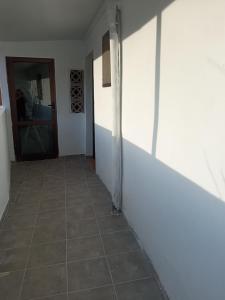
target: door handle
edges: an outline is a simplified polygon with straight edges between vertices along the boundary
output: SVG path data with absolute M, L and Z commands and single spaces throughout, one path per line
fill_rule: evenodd
M 47 106 L 52 108 L 51 109 L 54 113 L 55 109 L 55 105 L 54 104 L 50 104 L 50 105 Z

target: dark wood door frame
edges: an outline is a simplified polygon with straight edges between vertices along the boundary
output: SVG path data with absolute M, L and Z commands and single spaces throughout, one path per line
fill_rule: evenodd
M 17 57 L 6 57 L 7 74 L 8 80 L 8 85 L 10 100 L 11 110 L 12 124 L 14 145 L 15 153 L 17 161 L 26 160 L 32 160 L 50 158 L 54 158 L 58 157 L 59 150 L 58 149 L 58 137 L 57 116 L 56 97 L 55 74 L 55 70 L 54 59 L 44 58 L 39 58 Z M 51 126 L 53 130 L 54 153 L 46 154 L 40 155 L 42 154 L 34 154 L 27 156 L 22 156 L 21 151 L 21 147 L 20 143 L 18 127 L 22 127 L 32 125 L 42 125 L 49 124 L 49 122 L 41 120 L 18 122 L 17 115 L 17 108 L 15 104 L 16 95 L 14 73 L 14 63 L 43 63 L 48 64 L 49 69 L 50 87 L 51 95 L 52 111 L 52 115 Z
M 94 59 L 92 56 L 92 108 L 93 124 L 93 158 L 95 161 L 96 157 L 95 140 L 95 106 L 94 89 Z

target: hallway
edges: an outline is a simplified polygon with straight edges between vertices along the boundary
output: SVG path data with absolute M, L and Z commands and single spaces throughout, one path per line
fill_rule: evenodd
M 158 285 L 155 273 L 151 265 L 142 253 L 124 217 L 111 216 L 111 206 L 110 195 L 94 173 L 90 170 L 88 160 L 78 156 L 53 160 L 18 163 L 12 164 L 11 201 L 1 224 L 0 237 L 0 299 L 9 300 L 30 300 L 34 299 L 61 300 L 163 300 L 164 298 Z

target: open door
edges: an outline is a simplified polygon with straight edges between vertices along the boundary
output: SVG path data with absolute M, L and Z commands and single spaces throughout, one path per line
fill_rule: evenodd
M 90 158 L 91 164 L 91 168 L 95 169 L 95 119 L 94 106 L 95 108 L 94 101 L 94 65 L 93 52 L 91 52 L 86 58 L 86 64 L 85 68 L 86 78 L 86 155 Z
M 8 77 L 8 82 L 11 106 L 11 110 L 13 129 L 14 143 L 16 158 L 18 161 L 51 158 L 56 158 L 58 154 L 57 116 L 56 111 L 55 73 L 54 68 L 54 59 L 6 57 Z

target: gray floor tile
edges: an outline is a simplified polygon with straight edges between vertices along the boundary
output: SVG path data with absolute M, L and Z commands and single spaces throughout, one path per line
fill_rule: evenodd
M 85 183 L 83 179 L 84 179 L 84 171 L 81 165 L 74 164 L 73 162 L 69 163 L 70 162 L 66 162 L 65 167 L 65 176 L 66 184 L 74 185 L 73 184 L 73 179 L 82 180 L 83 185 Z M 70 181 L 71 178 L 71 183 Z
M 18 188 L 12 189 L 14 188 L 11 188 L 10 193 L 10 198 L 9 196 L 10 201 L 16 201 L 16 200 L 18 196 Z M 11 184 L 12 186 L 12 183 Z
M 70 176 L 67 176 L 73 174 L 79 176 L 77 175 L 84 176 L 85 174 L 84 169 L 81 163 L 76 163 L 72 161 L 68 162 L 66 162 L 65 167 L 65 176 L 68 177 Z
M 62 189 L 65 188 L 65 184 L 64 175 L 63 177 L 59 176 L 56 174 L 58 176 L 45 176 L 44 181 L 44 189 L 49 189 L 50 187 L 53 191 L 54 190 L 57 188 L 57 189 L 62 188 Z
M 20 271 L 16 272 L 11 272 L 0 274 L 0 299 L 5 300 L 17 300 L 20 293 L 21 284 L 24 272 L 25 271 Z
M 123 252 L 134 251 L 139 249 L 139 246 L 134 236 L 131 231 L 120 231 L 122 232 L 109 233 L 111 234 L 103 235 L 102 237 L 106 254 L 109 255 L 122 253 Z
M 40 299 L 39 297 L 39 300 L 68 300 L 67 295 L 65 294 L 61 295 L 59 295 L 47 297 L 42 298 Z
M 66 170 L 65 177 L 66 184 L 72 186 L 70 187 L 75 187 L 73 188 L 74 192 L 80 192 L 81 190 L 85 190 L 87 187 L 87 185 L 85 181 L 85 175 L 82 169 L 78 170 L 73 170 L 69 169 L 71 170 Z
M 65 180 L 66 180 L 66 184 L 72 188 L 69 189 L 74 191 L 72 192 L 79 193 L 86 190 L 84 189 L 87 189 L 87 186 L 85 180 L 84 173 L 83 175 L 82 170 L 78 170 L 74 171 L 68 170 L 70 171 L 66 171 Z M 79 187 L 80 185 L 80 189 Z
M 37 215 L 33 215 L 27 214 L 29 215 L 20 215 L 10 216 L 6 216 L 2 224 L 1 229 L 4 230 L 8 230 L 25 229 L 34 226 L 37 218 Z
M 75 260 L 86 259 L 98 257 L 104 255 L 103 248 L 101 241 L 99 237 L 92 237 L 88 238 L 84 238 L 78 239 L 68 240 L 67 248 L 68 254 L 67 253 L 68 261 Z
M 46 188 L 46 189 L 42 191 L 42 194 L 41 201 L 56 200 L 60 201 L 61 200 L 65 200 L 65 189 L 60 187 L 53 187 L 49 188 Z
M 29 245 L 30 244 L 32 235 L 33 229 L 28 229 L 24 230 L 16 230 L 0 231 L 0 249 L 14 248 L 25 247 Z
M 103 192 L 102 193 L 98 192 L 90 191 L 90 194 L 94 203 L 97 204 L 101 204 L 108 203 L 112 204 L 112 199 L 111 195 L 108 194 L 108 191 L 107 193 Z
M 87 193 L 88 194 L 72 195 L 68 196 L 68 194 L 66 198 L 66 203 L 67 207 L 70 207 L 81 203 L 92 204 L 92 200 L 89 194 Z
M 55 201 L 53 200 L 57 201 L 61 201 L 59 200 L 64 201 L 65 199 L 65 189 L 62 189 L 57 187 L 57 188 L 50 190 L 52 189 L 49 189 L 43 190 L 42 194 L 42 198 L 41 201 L 52 201 L 50 200 Z
M 75 172 L 71 172 L 68 174 L 67 172 L 65 179 L 67 184 L 73 186 L 77 187 L 76 190 L 76 192 L 74 188 L 74 190 L 75 192 L 80 193 L 78 192 L 84 191 L 87 187 L 86 183 L 84 181 L 84 176 L 83 176 L 80 174 Z
M 66 191 L 66 198 L 68 199 L 72 198 L 70 199 L 73 199 L 81 197 L 85 198 L 86 197 L 90 197 L 90 193 L 89 193 L 88 189 L 84 189 L 86 190 L 76 191 L 71 191 L 73 190 Z
M 118 296 L 118 300 L 163 300 L 160 290 L 156 282 L 150 279 L 146 279 L 148 280 L 135 281 L 135 282 L 118 285 L 116 287 L 117 292 Z
M 35 229 L 33 239 L 33 244 L 44 243 L 52 242 L 61 241 L 66 239 L 66 235 L 65 224 L 61 222 L 59 223 L 52 223 L 44 225 L 38 226 Z
M 105 190 L 105 188 L 101 182 L 98 181 L 100 180 L 92 179 L 91 177 L 91 180 L 89 176 L 87 179 L 87 184 L 89 188 L 89 189 L 94 190 L 101 191 L 101 192 Z
M 28 268 L 32 268 L 39 267 L 46 265 L 51 265 L 65 262 L 66 260 L 66 242 L 64 241 L 62 242 L 46 244 L 42 244 L 38 246 L 32 246 L 30 252 L 30 256 L 28 264 Z
M 65 222 L 65 211 L 60 209 L 61 210 L 54 210 L 46 212 L 40 212 L 40 213 L 37 220 L 37 226 L 52 224 L 56 224 L 61 223 L 63 227 L 63 225 Z
M 102 201 L 111 202 L 112 200 L 111 196 L 107 193 L 109 192 L 102 191 L 100 190 L 96 190 L 88 189 L 90 190 L 90 194 L 93 200 L 93 201 L 97 203 Z
M 47 175 L 45 173 L 44 178 L 44 183 L 43 190 L 46 190 L 50 188 L 53 191 L 57 189 L 57 190 L 62 189 L 64 190 L 65 186 L 65 174 L 60 174 L 63 176 L 58 176 L 58 174 L 55 175 L 57 176 Z
M 65 174 L 64 173 L 64 164 L 63 162 L 60 164 L 54 164 L 47 166 L 45 173 L 45 175 L 49 176 L 60 177 L 58 178 L 63 178 Z
M 65 207 L 65 199 L 61 198 L 62 199 L 49 199 L 41 201 L 40 208 L 40 212 L 44 211 L 48 211 L 56 209 L 64 209 Z
M 1 250 L 0 253 L 0 273 L 4 272 L 15 271 L 23 269 L 25 269 L 25 267 L 28 257 L 28 252 L 29 254 L 28 248 L 14 248 L 16 249 Z
M 28 299 L 45 297 L 62 293 L 66 292 L 66 270 L 65 265 L 58 265 L 49 267 L 27 270 L 25 275 L 23 287 L 21 300 L 28 300 Z
M 111 216 L 112 208 L 112 203 L 108 201 L 103 200 L 102 202 L 104 203 L 95 203 L 93 207 L 94 207 L 95 213 L 98 219 L 99 218 L 106 216 Z
M 67 217 L 69 221 L 75 219 L 75 220 L 84 219 L 89 219 L 95 217 L 93 206 L 88 203 L 80 202 L 82 203 L 80 203 L 68 208 L 67 211 Z
M 24 181 L 26 182 L 23 182 L 21 188 L 20 186 L 20 191 L 23 193 L 28 193 L 32 194 L 32 190 L 34 192 L 37 192 L 42 188 L 43 184 L 44 183 L 38 182 L 33 181 L 35 182 Z M 35 178 L 35 180 L 38 180 L 38 178 Z
M 41 195 L 40 191 L 35 193 L 20 192 L 18 195 L 17 200 L 16 198 L 16 203 L 19 205 L 25 205 L 29 203 L 39 203 L 41 199 Z
M 71 263 L 68 264 L 68 279 L 69 291 L 73 291 L 92 288 L 100 287 L 111 283 L 110 275 L 108 271 L 107 265 L 105 259 L 101 258 L 100 259 L 96 259 Z
M 55 199 L 63 198 L 65 195 L 65 187 L 64 180 L 61 182 L 54 182 L 54 179 L 53 182 L 45 185 L 42 191 L 44 198 L 46 197 L 49 198 L 57 198 Z
M 72 219 L 72 218 L 68 221 L 67 228 L 67 234 L 69 239 L 86 236 L 92 236 L 98 234 L 98 229 L 97 224 L 95 219 L 89 219 L 77 221 L 76 219 Z
M 69 179 L 71 178 L 71 179 L 75 178 L 77 179 L 81 178 L 79 179 L 84 179 L 85 174 L 85 170 L 84 170 L 82 165 L 81 164 L 79 165 L 75 164 L 72 162 L 69 166 L 69 163 L 66 164 L 65 177 Z
M 90 188 L 93 187 L 97 189 L 105 189 L 104 185 L 103 184 L 99 178 L 99 177 L 94 174 L 91 175 L 93 176 L 89 176 L 88 175 L 87 180 L 88 185 Z
M 34 194 L 34 192 L 37 193 L 42 189 L 42 185 L 34 184 L 36 183 L 28 185 L 27 184 L 23 182 L 20 188 L 20 192 L 24 194 L 28 194 L 28 192 L 31 196 L 33 191 Z
M 108 190 L 106 188 L 102 183 L 98 184 L 94 184 L 92 185 L 91 183 L 92 179 L 88 178 L 87 177 L 88 186 L 90 191 L 93 195 L 97 195 L 101 196 L 99 195 L 109 196 L 110 194 Z M 93 180 L 95 180 L 94 178 Z
M 66 179 L 67 182 L 66 191 L 68 195 L 79 195 L 83 193 L 86 193 L 88 189 L 87 190 L 87 186 L 83 179 L 81 177 L 81 181 L 76 184 L 75 182 L 74 184 L 70 181 L 75 180 L 76 180 L 76 178 L 74 179 L 75 178 L 71 179 L 70 178 Z
M 26 162 L 13 165 L 11 192 L 13 199 L 10 204 L 9 211 L 1 225 L 0 236 L 0 299 L 9 300 L 18 300 L 23 272 L 13 270 L 24 268 L 29 257 L 23 288 L 21 300 L 30 300 L 34 299 L 49 300 L 162 300 L 158 285 L 152 280 L 153 268 L 143 255 L 124 217 L 111 216 L 111 195 L 96 175 L 90 168 L 89 161 L 80 156 L 34 162 Z M 110 275 L 104 254 L 105 250 L 117 291 L 118 299 L 115 298 Z M 68 272 L 69 296 L 66 295 L 67 284 L 66 257 L 68 258 Z M 99 227 L 101 232 L 104 245 L 104 250 L 99 235 Z M 32 247 L 28 249 L 34 231 Z M 67 210 L 67 220 L 65 220 L 65 206 Z M 68 237 L 66 254 L 66 236 Z M 67 227 L 67 236 L 65 231 Z
M 137 252 L 133 252 L 117 255 L 109 256 L 108 259 L 111 271 L 112 276 L 115 283 L 119 283 L 123 282 L 128 281 L 145 278 L 150 276 L 153 274 L 153 270 L 151 267 L 150 263 L 146 260 L 141 251 L 135 251 Z
M 73 293 L 69 295 L 69 300 L 116 300 L 116 298 L 114 292 L 113 287 L 103 287 L 105 288 L 101 288 L 85 291 L 81 292 Z
M 65 187 L 65 169 L 64 167 L 63 174 L 54 174 L 48 175 L 50 174 L 44 174 L 44 189 L 49 186 L 53 186 L 52 187 L 55 185 L 56 189 L 59 185 L 61 188 L 61 186 Z M 46 171 L 46 168 L 45 169 Z
M 129 227 L 126 221 L 123 216 L 106 216 L 102 218 L 99 218 L 98 222 L 99 222 L 100 229 L 103 235 L 104 234 L 109 233 L 117 231 L 125 230 L 129 229 Z
M 37 202 L 33 203 L 32 203 L 21 205 L 17 203 L 11 203 L 8 208 L 7 215 L 14 216 L 14 215 L 37 214 L 39 210 L 39 203 L 35 203 Z

